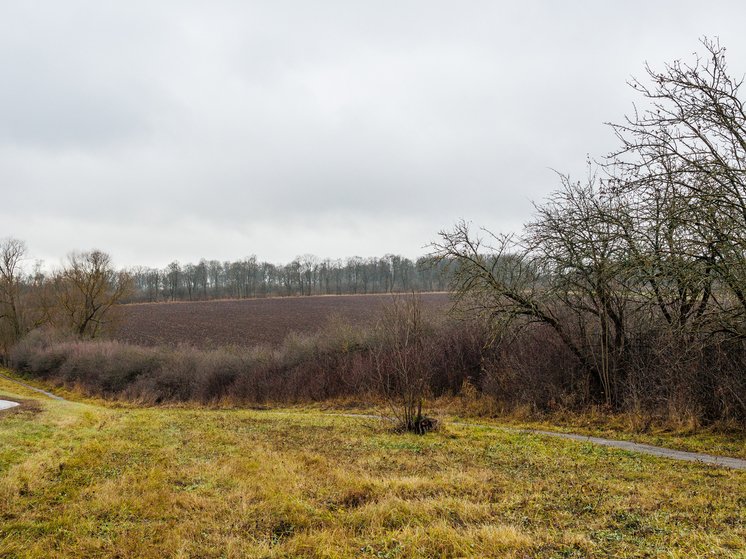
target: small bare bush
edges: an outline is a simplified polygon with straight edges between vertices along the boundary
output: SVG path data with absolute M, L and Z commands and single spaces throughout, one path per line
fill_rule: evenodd
M 431 327 L 423 317 L 421 300 L 415 295 L 404 297 L 395 297 L 390 304 L 383 308 L 382 316 L 377 326 L 377 343 L 373 350 L 375 369 L 380 390 L 390 410 L 402 430 L 422 434 L 433 427 L 432 421 L 423 415 L 423 406 L 427 393 L 432 372 L 430 358 L 426 342 Z

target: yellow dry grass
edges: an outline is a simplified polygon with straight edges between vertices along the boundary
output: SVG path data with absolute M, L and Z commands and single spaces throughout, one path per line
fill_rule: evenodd
M 331 557 L 518 557 L 744 557 L 746 546 L 746 473 L 671 461 L 530 434 L 451 426 L 423 437 L 391 433 L 374 420 L 364 421 L 309 411 L 305 413 L 176 407 L 143 408 L 97 403 L 39 400 L 37 406 L 22 406 L 0 414 L 0 557 Z M 0 382 L 0 394 L 37 398 L 6 382 Z
M 599 407 L 592 407 L 576 412 L 562 408 L 549 411 L 540 411 L 528 408 L 520 408 L 505 410 L 500 408 L 487 398 L 472 395 L 468 397 L 442 398 L 434 405 L 454 421 L 476 423 L 578 434 L 620 440 L 626 440 L 680 450 L 746 459 L 746 433 L 742 425 L 719 423 L 703 425 L 689 413 L 678 417 L 673 415 L 657 416 L 631 412 L 612 413 Z

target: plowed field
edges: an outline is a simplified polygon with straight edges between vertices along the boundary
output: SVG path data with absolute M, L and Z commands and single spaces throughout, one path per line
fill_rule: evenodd
M 338 296 L 303 297 L 166 303 L 136 304 L 124 306 L 124 319 L 119 331 L 119 340 L 142 345 L 172 345 L 183 343 L 200 347 L 231 345 L 249 346 L 259 344 L 278 346 L 291 331 L 303 333 L 312 333 L 324 328 L 335 317 L 354 323 L 372 323 L 385 302 L 391 299 L 391 295 L 342 295 Z M 441 293 L 427 293 L 421 295 L 423 306 L 438 311 L 446 311 L 449 307 L 448 295 Z

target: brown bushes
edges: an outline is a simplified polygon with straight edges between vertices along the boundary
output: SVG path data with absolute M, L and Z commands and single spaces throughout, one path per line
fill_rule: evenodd
M 725 422 L 746 425 L 746 345 L 740 340 L 686 339 L 669 331 L 659 332 L 651 331 L 633 340 L 626 352 L 626 361 L 620 365 L 620 373 L 615 379 L 615 410 L 668 420 L 687 417 L 702 423 Z M 499 408 L 526 407 L 540 411 L 554 411 L 561 409 L 580 411 L 600 404 L 594 396 L 596 379 L 587 372 L 552 329 L 544 325 L 535 324 L 523 329 L 505 343 L 495 348 L 485 363 L 480 389 L 482 393 L 500 404 Z
M 380 381 L 381 364 L 387 362 L 386 353 L 397 349 L 387 345 L 374 328 L 358 328 L 338 320 L 325 330 L 313 335 L 291 334 L 280 348 L 226 346 L 207 351 L 184 345 L 176 347 L 140 347 L 119 342 L 77 341 L 52 330 L 35 331 L 11 351 L 12 365 L 20 372 L 94 395 L 152 404 L 170 402 L 270 404 L 321 401 L 345 397 L 369 402 L 386 396 Z M 599 404 L 593 397 L 593 379 L 552 329 L 540 324 L 527 325 L 491 345 L 490 328 L 478 322 L 431 319 L 423 333 L 418 354 L 426 357 L 427 374 L 423 392 L 428 398 L 459 394 L 466 385 L 497 404 L 500 409 L 519 407 L 540 411 L 561 409 L 580 410 Z M 616 409 L 664 419 L 690 417 L 701 423 L 727 421 L 746 425 L 746 347 L 742 341 L 685 340 L 665 332 L 650 332 L 632 341 L 616 387 Z
M 693 338 L 687 339 L 667 333 L 658 333 L 636 340 L 630 349 L 631 356 L 624 388 L 624 407 L 631 410 L 640 409 L 648 413 L 666 416 L 691 416 L 705 423 L 716 421 L 733 421 L 743 424 L 746 420 L 746 346 L 743 340 L 709 338 L 705 339 Z
M 290 334 L 280 348 L 227 346 L 204 351 L 184 344 L 177 347 L 144 347 L 110 341 L 81 341 L 64 336 L 53 330 L 41 330 L 33 333 L 16 346 L 11 353 L 12 366 L 20 372 L 54 383 L 78 389 L 87 394 L 147 403 L 192 401 L 206 404 L 222 401 L 257 403 L 283 403 L 324 400 L 342 397 L 361 397 L 378 391 L 372 348 L 378 343 L 374 329 L 361 329 L 337 320 L 325 331 L 312 335 Z M 471 325 L 463 322 L 433 329 L 424 343 L 433 363 L 429 390 L 436 396 L 449 392 L 456 393 L 467 378 L 479 376 L 480 350 L 485 344 Z

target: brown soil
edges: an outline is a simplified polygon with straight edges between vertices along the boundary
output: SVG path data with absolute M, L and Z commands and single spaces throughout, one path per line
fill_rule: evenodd
M 250 346 L 260 344 L 278 346 L 290 332 L 313 333 L 327 326 L 331 320 L 336 318 L 356 324 L 370 324 L 375 320 L 381 308 L 393 296 L 386 294 L 374 295 L 351 295 L 210 301 L 206 302 L 192 302 L 137 304 L 123 306 L 124 318 L 119 330 L 118 339 L 140 345 L 174 345 L 183 343 L 199 347 L 212 347 L 228 345 Z M 426 293 L 421 295 L 423 306 L 438 311 L 444 311 L 451 307 L 446 293 Z

